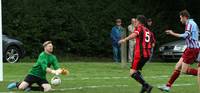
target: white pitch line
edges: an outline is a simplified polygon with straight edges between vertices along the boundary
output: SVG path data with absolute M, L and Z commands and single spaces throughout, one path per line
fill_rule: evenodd
M 121 87 L 119 88 L 123 87 L 127 87 L 130 85 L 104 85 L 96 86 L 98 85 L 93 85 L 91 86 L 83 86 L 77 87 L 65 88 L 57 89 L 53 89 L 53 91 L 58 91 L 56 90 L 61 91 L 67 91 L 68 89 L 68 91 L 72 90 L 76 90 L 89 89 L 105 88 L 106 88 Z M 195 84 L 186 83 L 184 84 L 174 84 L 173 87 L 186 86 L 190 86 Z M 1 93 L 17 93 L 15 92 L 0 92 Z M 156 86 L 160 86 L 163 84 L 159 84 Z M 139 84 L 138 86 L 140 86 Z
M 195 84 L 189 83 L 183 83 L 181 84 L 173 84 L 173 87 L 186 86 L 191 86 Z M 163 86 L 165 84 L 158 84 L 155 86 Z
M 131 77 L 126 76 L 128 77 L 91 77 L 93 78 L 89 77 L 75 78 L 65 78 L 61 80 L 103 80 L 116 79 L 127 79 Z M 167 78 L 171 75 L 163 75 L 159 76 L 147 76 L 143 78 L 147 78 L 148 80 L 148 78 L 153 79 L 157 78 L 155 79 L 162 78 Z M 183 75 L 180 77 L 191 77 L 191 75 Z
M 128 87 L 128 85 L 102 85 L 98 86 L 92 85 L 94 86 L 86 86 L 76 87 L 68 88 L 56 89 L 53 90 L 57 90 L 62 91 L 71 90 L 76 90 L 89 89 L 102 88 L 106 88 L 119 87 Z
M 72 90 L 76 90 L 89 89 L 103 88 L 109 88 L 118 87 L 122 88 L 120 87 L 127 87 L 130 85 L 102 85 L 98 86 L 92 85 L 94 86 L 85 86 L 75 87 L 67 88 L 57 89 L 53 89 L 56 90 L 63 91 Z M 176 84 L 172 85 L 175 87 L 184 86 L 190 86 L 195 84 L 191 84 L 189 83 L 187 84 Z M 158 85 L 156 86 L 158 86 L 162 85 L 160 84 Z M 138 86 L 139 86 L 139 85 L 138 84 Z
M 189 84 L 173 84 L 174 87 L 185 86 L 190 86 L 195 84 L 191 84 L 187 83 Z
M 127 79 L 131 77 L 125 76 L 126 77 L 122 77 L 118 76 L 120 77 L 115 76 L 113 77 L 89 77 L 75 78 L 64 78 L 61 80 L 68 80 L 66 81 L 72 80 L 70 81 L 77 80 L 104 80 L 117 79 Z M 159 76 L 144 76 L 144 78 L 149 79 L 158 79 L 167 78 L 171 75 L 161 75 Z M 194 76 L 188 75 L 182 75 L 179 77 L 192 77 Z M 9 81 L 10 82 L 15 80 L 12 79 L 10 80 L 3 80 L 5 81 Z M 16 77 L 18 76 L 14 76 L 12 77 Z

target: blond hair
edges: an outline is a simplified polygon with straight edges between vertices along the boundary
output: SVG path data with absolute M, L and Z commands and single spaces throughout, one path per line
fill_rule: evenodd
M 43 43 L 43 47 L 45 47 L 49 44 L 52 44 L 52 41 L 46 41 Z

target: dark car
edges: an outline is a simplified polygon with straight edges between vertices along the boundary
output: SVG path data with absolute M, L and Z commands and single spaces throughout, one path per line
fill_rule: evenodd
M 9 37 L 6 35 L 2 35 L 3 37 L 2 36 L 3 42 L 3 55 L 4 63 L 5 61 L 10 63 L 14 63 L 18 62 L 20 58 L 24 57 L 25 53 L 25 51 L 24 46 L 22 42 L 16 39 Z
M 184 40 L 178 40 L 180 41 L 176 41 L 170 42 L 160 46 L 159 49 L 159 56 L 162 58 L 160 59 L 167 60 L 175 60 L 179 59 L 182 55 L 187 46 L 186 45 Z

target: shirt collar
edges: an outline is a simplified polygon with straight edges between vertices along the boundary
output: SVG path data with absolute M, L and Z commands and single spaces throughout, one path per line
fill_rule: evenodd
M 186 23 L 187 24 L 190 22 L 188 21 L 193 21 L 193 19 L 188 19 Z

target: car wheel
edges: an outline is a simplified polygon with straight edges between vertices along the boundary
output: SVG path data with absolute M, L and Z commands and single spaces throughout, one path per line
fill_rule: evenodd
M 18 61 L 20 57 L 20 51 L 17 47 L 13 46 L 9 47 L 8 48 L 5 52 L 5 60 L 9 63 L 14 63 L 18 62 Z

